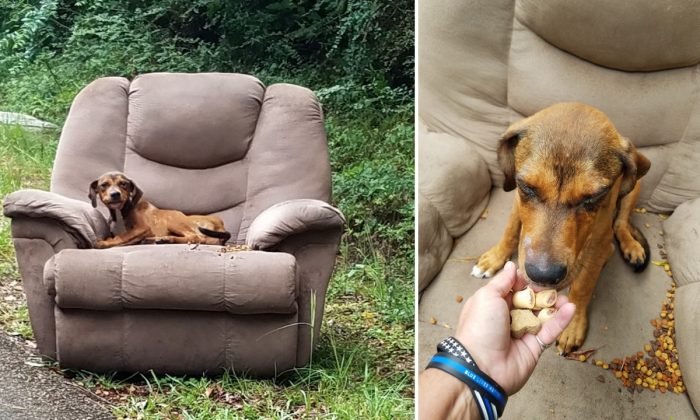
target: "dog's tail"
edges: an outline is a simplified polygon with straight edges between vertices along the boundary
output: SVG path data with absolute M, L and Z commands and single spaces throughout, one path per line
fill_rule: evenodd
M 641 272 L 645 270 L 649 263 L 651 255 L 649 245 L 647 240 L 641 231 L 635 226 L 630 222 L 629 224 L 630 232 L 632 236 L 643 248 L 645 255 L 644 261 L 640 263 L 630 261 L 623 257 L 624 260 L 633 268 L 634 272 Z
M 218 231 L 212 230 L 199 226 L 198 228 L 200 232 L 207 236 L 216 238 L 221 239 L 221 243 L 224 244 L 230 239 L 231 235 L 229 232 L 225 231 Z

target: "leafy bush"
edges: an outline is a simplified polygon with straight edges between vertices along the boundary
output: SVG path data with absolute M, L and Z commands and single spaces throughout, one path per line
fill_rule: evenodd
M 36 7 L 33 2 L 0 0 L 0 73 L 11 76 L 0 82 L 3 93 L 0 102 L 17 110 L 28 111 L 60 123 L 74 94 L 89 81 L 104 75 L 132 77 L 141 73 L 157 71 L 209 71 L 256 73 L 264 82 L 270 76 L 287 80 L 302 80 L 311 88 L 341 91 L 343 109 L 367 108 L 377 110 L 376 106 L 392 106 L 410 99 L 413 85 L 413 2 L 406 0 L 387 3 L 376 1 L 346 0 L 290 0 L 186 1 L 182 0 L 118 1 L 111 0 L 73 1 L 44 0 Z M 389 96 L 393 104 L 385 103 Z

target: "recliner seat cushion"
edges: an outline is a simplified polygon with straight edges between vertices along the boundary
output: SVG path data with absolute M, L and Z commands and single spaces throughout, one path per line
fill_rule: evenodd
M 294 314 L 297 310 L 296 260 L 291 254 L 250 251 L 221 253 L 218 246 L 201 246 L 194 249 L 186 245 L 143 245 L 102 250 L 87 250 L 67 249 L 52 257 L 45 265 L 44 282 L 49 294 L 55 296 L 56 305 L 63 309 L 86 309 L 98 311 L 111 311 L 148 309 L 226 312 L 239 315 L 260 314 Z

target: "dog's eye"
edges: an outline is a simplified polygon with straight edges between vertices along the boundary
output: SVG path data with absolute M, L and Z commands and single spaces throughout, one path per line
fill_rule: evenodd
M 605 195 L 607 194 L 608 190 L 606 189 L 593 195 L 581 201 L 579 205 L 587 210 L 594 210 L 596 206 Z
M 109 184 L 105 182 L 105 183 L 100 184 L 100 187 L 103 189 L 105 189 L 109 187 Z
M 587 210 L 593 210 L 595 206 L 595 204 L 597 204 L 598 199 L 594 197 L 583 200 L 580 205 L 586 209 Z
M 123 181 L 119 183 L 119 186 L 125 189 L 127 189 L 129 185 L 128 184 L 128 183 Z
M 526 197 L 531 198 L 537 198 L 538 196 L 536 189 L 528 185 L 521 182 L 518 182 L 518 187 L 520 190 Z

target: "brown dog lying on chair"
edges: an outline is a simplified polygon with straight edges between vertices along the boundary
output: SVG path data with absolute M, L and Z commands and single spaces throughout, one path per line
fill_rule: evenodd
M 588 325 L 587 308 L 602 268 L 614 251 L 613 233 L 624 258 L 636 271 L 642 271 L 648 264 L 650 256 L 648 244 L 641 232 L 631 224 L 629 219 L 639 194 L 641 177 L 649 171 L 650 161 L 638 152 L 629 140 L 620 135 L 605 115 L 595 108 L 579 103 L 562 103 L 547 108 L 510 126 L 502 137 L 498 147 L 498 161 L 505 175 L 504 190 L 518 189 L 509 221 L 500 242 L 481 256 L 471 274 L 478 278 L 490 277 L 501 269 L 517 248 L 520 270 L 534 289 L 551 288 L 560 290 L 570 285 L 569 300 L 577 305 L 572 322 L 558 338 L 559 352 L 567 353 L 580 347 L 585 339 Z
M 97 241 L 96 248 L 105 248 L 142 243 L 190 243 L 218 245 L 223 245 L 231 237 L 230 233 L 225 230 L 223 221 L 217 216 L 186 215 L 180 211 L 172 210 L 161 210 L 142 198 L 143 193 L 134 182 L 120 172 L 110 172 L 104 174 L 91 183 L 89 194 L 93 207 L 97 206 L 96 197 L 109 209 L 112 221 L 117 221 L 116 211 L 120 211 L 122 215 L 126 229 L 124 233 L 108 239 Z

